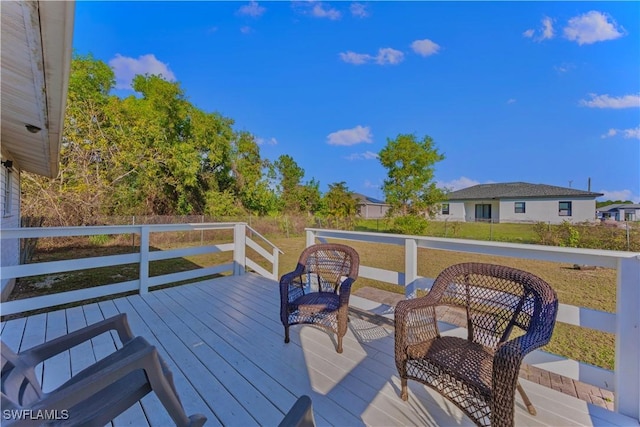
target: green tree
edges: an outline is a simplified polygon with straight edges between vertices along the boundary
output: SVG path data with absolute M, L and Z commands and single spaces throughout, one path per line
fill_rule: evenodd
M 384 182 L 382 187 L 387 201 L 391 206 L 392 214 L 399 214 L 403 216 L 412 215 L 435 214 L 434 208 L 444 197 L 443 191 L 436 187 L 434 180 L 434 165 L 445 158 L 437 149 L 431 137 L 426 136 L 420 140 L 413 134 L 400 134 L 394 139 L 387 139 L 387 145 L 379 152 L 379 159 L 381 163 L 388 171 L 388 178 Z
M 357 202 L 352 193 L 348 188 L 345 182 L 343 181 L 337 183 L 329 184 L 329 189 L 324 195 L 324 211 L 329 218 L 338 218 L 342 219 L 349 218 L 353 218 L 357 212 Z
M 273 163 L 278 177 L 278 188 L 280 203 L 282 210 L 288 213 L 297 212 L 301 212 L 300 193 L 300 187 L 301 181 L 304 176 L 304 171 L 295 161 L 291 156 L 286 154 L 281 156 Z
M 232 141 L 231 168 L 232 174 L 235 180 L 235 191 L 241 201 L 243 206 L 249 211 L 255 214 L 262 215 L 269 213 L 274 207 L 275 194 L 270 187 L 267 177 L 263 172 L 269 165 L 266 160 L 261 159 L 259 147 L 253 135 L 247 132 L 239 132 Z

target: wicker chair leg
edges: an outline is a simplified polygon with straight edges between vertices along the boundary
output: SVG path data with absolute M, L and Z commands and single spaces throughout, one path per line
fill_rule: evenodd
M 284 341 L 285 343 L 289 343 L 290 342 L 289 333 L 289 326 L 285 326 L 285 337 Z
M 407 401 L 408 399 L 407 379 L 405 378 L 401 378 L 401 398 L 403 401 Z
M 338 335 L 337 338 L 338 343 L 337 348 L 337 353 L 342 353 L 343 351 L 342 343 L 343 337 Z
M 534 416 L 537 414 L 536 410 L 532 403 L 526 394 L 523 388 L 520 383 L 519 381 L 517 384 L 517 389 L 521 395 L 529 413 Z

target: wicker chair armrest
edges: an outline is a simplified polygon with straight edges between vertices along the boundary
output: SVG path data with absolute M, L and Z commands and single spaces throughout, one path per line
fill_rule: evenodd
M 122 313 L 112 317 L 80 329 L 31 348 L 20 354 L 34 366 L 35 365 L 75 346 L 93 338 L 103 333 L 113 330 L 117 332 L 122 344 L 125 344 L 133 339 L 134 336 L 128 324 L 126 314 Z
M 348 277 L 341 283 L 339 289 L 340 305 L 348 305 L 351 291 L 352 284 L 355 282 L 355 279 L 351 277 Z
M 395 326 L 395 343 L 396 363 L 402 362 L 406 357 L 407 347 L 426 342 L 439 336 L 439 330 L 437 325 L 436 310 L 436 305 L 426 303 L 425 298 L 419 298 L 415 299 L 401 301 L 396 305 L 394 322 Z

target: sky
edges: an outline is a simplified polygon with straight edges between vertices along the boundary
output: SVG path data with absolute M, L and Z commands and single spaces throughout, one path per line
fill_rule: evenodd
M 73 47 L 77 54 L 89 54 L 109 64 L 115 71 L 118 97 L 132 95 L 131 80 L 135 74 L 161 74 L 166 80 L 179 82 L 188 100 L 203 111 L 219 113 L 234 120 L 234 129 L 251 132 L 259 143 L 262 157 L 273 160 L 287 153 L 305 170 L 304 182 L 316 179 L 324 192 L 330 184 L 344 181 L 350 190 L 383 200 L 382 184 L 388 173 L 377 157 L 388 141 L 404 133 L 430 137 L 445 159 L 435 165 L 435 179 L 440 187 L 455 190 L 478 184 L 522 181 L 588 190 L 605 194 L 597 200 L 630 200 L 640 204 L 640 2 L 491 2 L 477 1 L 345 2 L 296 1 L 258 2 L 77 1 Z

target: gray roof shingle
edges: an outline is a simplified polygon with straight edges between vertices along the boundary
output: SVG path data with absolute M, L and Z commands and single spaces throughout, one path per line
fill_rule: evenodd
M 448 193 L 447 198 L 451 200 L 490 199 L 515 198 L 530 198 L 573 197 L 580 197 L 595 198 L 603 195 L 602 193 L 598 193 L 570 188 L 561 187 L 542 184 L 534 184 L 522 182 L 512 182 L 510 183 L 481 184 Z

